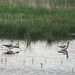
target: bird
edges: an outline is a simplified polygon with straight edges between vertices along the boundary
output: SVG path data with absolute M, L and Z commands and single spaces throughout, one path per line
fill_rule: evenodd
M 4 46 L 9 49 L 18 48 L 19 48 L 19 44 L 14 45 L 10 44 L 6 45 L 8 44 L 4 44 L 0 47 L 4 48 L 2 47 Z
M 61 48 L 61 50 L 67 50 L 69 46 L 70 42 L 68 41 L 67 40 L 67 45 L 59 46 L 57 46 Z
M 11 44 L 6 45 L 6 44 L 1 45 L 4 46 L 9 49 L 12 49 L 13 47 L 13 45 Z

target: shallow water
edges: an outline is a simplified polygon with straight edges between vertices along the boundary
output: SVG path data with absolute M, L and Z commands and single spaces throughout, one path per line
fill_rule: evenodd
M 64 44 L 65 44 L 67 43 L 63 41 L 57 42 L 53 42 L 49 45 L 46 41 L 42 41 L 30 42 L 32 43 L 27 45 L 27 42 L 25 41 L 16 41 L 4 40 L 0 40 L 0 45 L 1 47 L 3 43 L 4 44 L 10 44 L 10 43 L 14 45 L 18 43 L 19 43 L 20 49 L 15 49 L 17 48 L 12 49 L 14 52 L 19 51 L 20 51 L 20 52 L 16 54 L 10 55 L 2 54 L 7 51 L 5 49 L 4 47 L 3 49 L 0 47 L 0 75 L 9 75 L 7 74 L 12 75 L 75 75 L 75 40 L 71 40 L 70 42 L 71 44 L 68 49 L 67 52 L 67 54 L 59 53 L 57 52 L 61 50 L 58 46 Z

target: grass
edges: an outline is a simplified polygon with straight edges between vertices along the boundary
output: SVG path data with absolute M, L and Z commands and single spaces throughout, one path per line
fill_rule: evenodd
M 37 6 L 47 7 L 47 8 L 59 6 L 64 7 L 64 6 L 67 7 L 74 7 L 75 5 L 75 0 L 0 0 L 0 3 L 4 3 L 15 4 L 23 4 L 36 7 Z
M 18 37 L 22 37 L 35 39 L 39 38 L 38 39 L 42 38 L 41 39 L 45 38 L 43 39 L 48 39 L 50 41 L 55 40 L 55 38 L 66 36 L 70 33 L 75 33 L 75 8 L 71 7 L 71 8 L 66 7 L 68 8 L 61 7 L 59 8 L 55 7 L 47 8 L 49 9 L 39 6 L 39 5 L 35 7 L 34 6 L 30 6 L 23 4 L 3 3 L 5 2 L 1 3 L 0 4 L 0 36 L 7 36 Z

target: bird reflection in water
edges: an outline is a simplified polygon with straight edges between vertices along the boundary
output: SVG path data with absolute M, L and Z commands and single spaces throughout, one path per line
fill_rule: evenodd
M 66 51 L 66 57 L 69 58 L 68 53 L 68 51 Z
M 5 58 L 0 58 L 0 64 L 7 64 L 7 57 Z
M 26 44 L 26 46 L 25 51 L 29 51 L 30 55 L 33 50 L 31 45 L 31 41 L 27 41 Z
M 68 51 L 66 50 L 61 51 L 63 50 L 59 51 L 58 52 L 58 53 L 62 53 L 62 54 L 66 55 L 67 58 L 69 58 L 68 53 Z

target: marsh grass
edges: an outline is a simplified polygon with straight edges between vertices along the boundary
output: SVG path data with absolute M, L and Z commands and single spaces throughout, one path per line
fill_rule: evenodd
M 48 41 L 55 40 L 55 38 L 62 37 L 62 36 L 66 36 L 69 34 L 67 33 L 75 32 L 75 20 L 74 22 L 75 18 L 75 13 L 74 15 L 75 11 L 74 8 L 66 8 L 60 7 L 62 8 L 53 7 L 47 8 L 49 9 L 39 6 L 35 7 L 26 5 L 24 4 L 19 4 L 15 3 L 17 4 L 4 3 L 0 3 L 0 36 L 4 35 L 7 36 L 18 37 L 22 37 L 36 39 L 38 38 L 39 39 L 41 38 L 48 39 Z M 8 0 L 6 1 L 7 2 Z M 13 0 L 10 0 L 11 1 Z

